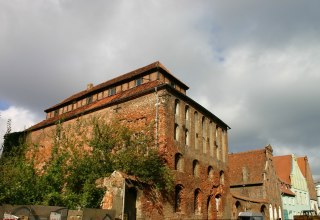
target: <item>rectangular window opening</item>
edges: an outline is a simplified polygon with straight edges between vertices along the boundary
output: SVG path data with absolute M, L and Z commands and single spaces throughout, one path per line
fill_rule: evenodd
M 111 96 L 116 94 L 116 89 L 117 88 L 113 87 L 109 89 L 108 92 L 108 96 Z
M 142 77 L 135 80 L 135 86 L 138 86 L 142 84 L 143 82 L 143 78 Z

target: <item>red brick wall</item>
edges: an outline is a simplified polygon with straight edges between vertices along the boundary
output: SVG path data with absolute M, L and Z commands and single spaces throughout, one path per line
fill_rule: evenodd
M 155 92 L 94 112 L 79 118 L 83 119 L 87 119 L 94 116 L 102 115 L 110 119 L 114 117 L 127 122 L 130 126 L 140 128 L 153 124 L 153 128 L 158 137 L 158 143 L 159 151 L 165 158 L 175 177 L 175 185 L 181 184 L 183 186 L 181 206 L 181 212 L 174 212 L 174 195 L 168 196 L 172 199 L 166 200 L 159 198 L 160 203 L 155 203 L 147 200 L 148 197 L 140 196 L 141 210 L 142 216 L 163 219 L 187 218 L 200 219 L 207 218 L 207 202 L 210 197 L 212 209 L 210 216 L 222 218 L 230 218 L 231 214 L 228 169 L 227 163 L 228 147 L 227 132 L 225 128 L 209 116 L 205 115 L 198 109 L 193 106 L 182 96 L 178 97 L 166 90 L 161 90 L 156 94 Z M 52 134 L 57 126 L 51 126 L 32 132 L 29 136 L 29 141 L 38 145 L 40 149 L 38 153 L 37 159 L 38 165 L 44 162 L 49 158 L 52 147 Z M 190 126 L 188 126 L 190 141 L 189 146 L 185 146 L 184 137 L 186 125 L 185 114 L 185 106 L 189 104 L 189 118 Z M 195 125 L 193 116 L 195 111 L 198 111 L 199 121 L 199 148 L 195 150 Z M 175 158 L 176 153 L 182 154 L 184 162 L 184 170 L 180 171 L 174 170 Z M 194 194 L 196 189 L 200 189 L 199 203 L 201 207 L 201 211 L 195 214 L 194 209 Z M 199 165 L 199 177 L 193 177 L 193 161 L 198 159 Z M 220 195 L 222 203 L 220 210 L 217 215 L 215 208 L 215 197 Z M 174 140 L 174 134 L 175 120 L 179 126 L 180 136 L 179 140 Z M 174 109 L 176 100 L 179 100 L 179 116 L 175 119 Z M 73 119 L 62 123 L 65 128 L 75 124 L 77 119 Z M 158 94 L 158 128 L 156 131 L 156 104 Z M 210 165 L 213 169 L 213 179 L 208 178 L 208 168 Z M 214 141 L 218 142 L 219 147 L 214 146 L 214 151 L 210 153 L 210 142 L 213 146 Z M 205 117 L 205 132 L 201 132 L 202 124 L 202 117 Z M 218 139 L 215 140 L 215 129 L 218 125 Z M 222 171 L 224 175 L 224 182 L 220 181 L 220 174 Z M 206 150 L 203 150 L 202 141 L 202 137 L 205 137 L 204 141 Z M 209 124 L 210 120 L 213 128 L 209 130 Z M 217 148 L 220 155 L 218 160 L 216 150 Z

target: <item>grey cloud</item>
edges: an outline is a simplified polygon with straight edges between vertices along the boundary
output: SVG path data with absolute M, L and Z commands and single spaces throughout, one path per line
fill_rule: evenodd
M 72 94 L 84 89 L 88 82 L 96 84 L 150 63 L 159 59 L 176 76 L 190 86 L 189 95 L 196 100 L 203 100 L 202 104 L 227 123 L 230 127 L 230 152 L 263 147 L 267 144 L 291 147 L 292 151 L 307 148 L 319 155 L 317 151 L 320 141 L 316 132 L 320 130 L 319 115 L 320 106 L 316 100 L 319 100 L 319 52 L 320 15 L 318 11 L 320 2 L 315 0 L 305 1 L 288 0 L 282 1 L 259 1 L 245 0 L 240 2 L 202 1 L 116 1 L 54 0 L 48 1 L 36 0 L 22 2 L 13 0 L 0 2 L 0 100 L 31 110 L 39 115 L 43 115 L 42 111 Z M 319 176 L 320 171 L 315 169 Z

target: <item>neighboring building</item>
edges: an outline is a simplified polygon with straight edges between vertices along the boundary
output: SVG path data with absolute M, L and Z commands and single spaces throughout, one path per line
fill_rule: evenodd
M 277 177 L 273 163 L 273 148 L 269 145 L 262 149 L 229 154 L 230 184 L 230 189 L 232 197 L 232 218 L 235 220 L 240 212 L 260 212 L 266 217 L 264 218 L 272 220 L 275 219 L 282 218 L 281 198 L 278 178 Z
M 317 195 L 318 209 L 319 211 L 320 207 L 320 181 L 319 181 L 315 183 L 315 187 Z M 318 213 L 320 216 L 320 211 Z
M 295 199 L 296 194 L 291 190 L 292 188 L 290 177 L 291 168 L 292 160 L 291 156 L 282 156 L 280 157 L 275 157 L 273 158 L 276 171 L 277 174 L 281 185 L 280 189 L 281 189 L 282 202 L 283 210 L 283 215 L 284 219 L 293 219 L 293 214 L 295 211 Z
M 306 179 L 305 178 L 300 170 L 297 159 L 294 155 L 285 155 L 283 156 L 277 156 L 273 157 L 274 162 L 276 169 L 277 174 L 281 182 L 285 183 L 291 186 L 290 190 L 294 193 L 295 197 L 288 196 L 288 194 L 282 194 L 283 206 L 284 215 L 284 219 L 293 219 L 293 216 L 296 215 L 302 214 L 302 210 L 310 210 L 310 201 L 308 188 Z
M 39 145 L 39 156 L 35 159 L 39 164 L 44 163 L 50 154 L 53 143 L 47 134 L 56 129 L 56 122 L 63 119 L 65 124 L 73 124 L 79 119 L 91 116 L 99 116 L 103 115 L 109 119 L 117 118 L 135 126 L 145 127 L 154 124 L 156 146 L 164 157 L 169 167 L 173 170 L 175 181 L 174 195 L 170 195 L 172 201 L 163 200 L 155 208 L 154 201 L 150 201 L 144 196 L 144 192 L 137 188 L 131 191 L 130 201 L 134 198 L 137 218 L 145 219 L 175 219 L 211 219 L 216 218 L 227 219 L 231 217 L 230 212 L 231 208 L 230 202 L 228 166 L 228 133 L 229 126 L 216 116 L 185 94 L 189 87 L 175 77 L 159 62 L 156 62 L 95 86 L 89 83 L 87 89 L 69 97 L 60 103 L 46 110 L 47 116 L 45 120 L 35 125 L 29 129 L 30 133 L 28 140 Z M 106 206 L 110 206 L 113 190 L 109 190 L 104 200 Z
M 302 173 L 306 180 L 309 193 L 310 202 L 310 206 L 309 210 L 315 210 L 317 214 L 319 212 L 317 198 L 317 193 L 315 189 L 314 181 L 312 175 L 311 168 L 310 168 L 307 156 L 303 156 L 305 157 L 301 157 L 297 158 L 298 164 Z

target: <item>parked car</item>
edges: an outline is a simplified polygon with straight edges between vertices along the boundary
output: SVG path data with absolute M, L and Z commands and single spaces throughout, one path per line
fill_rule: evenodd
M 263 217 L 262 213 L 256 212 L 240 212 L 238 216 L 238 220 L 264 220 L 264 215 Z

